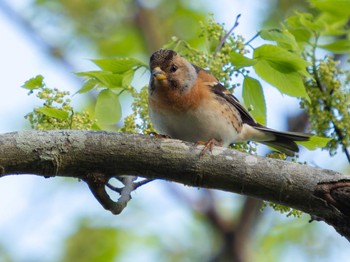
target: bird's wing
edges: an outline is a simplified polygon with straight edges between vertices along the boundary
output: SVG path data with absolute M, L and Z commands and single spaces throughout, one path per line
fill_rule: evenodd
M 244 107 L 235 96 L 234 97 L 228 89 L 227 89 L 221 84 L 219 82 L 214 76 L 205 70 L 199 67 L 194 65 L 195 68 L 198 74 L 198 76 L 210 89 L 214 94 L 225 99 L 227 101 L 237 109 L 241 116 L 242 122 L 248 124 L 252 126 L 262 126 L 258 123 L 257 123 L 247 110 Z
M 231 94 L 229 90 L 227 89 L 221 84 L 217 82 L 217 83 L 210 85 L 209 86 L 209 87 L 214 94 L 219 96 L 223 98 L 235 107 L 239 112 L 241 116 L 243 123 L 246 123 L 252 126 L 259 126 L 261 125 L 254 120 L 254 119 L 247 110 L 239 101 L 235 96 Z

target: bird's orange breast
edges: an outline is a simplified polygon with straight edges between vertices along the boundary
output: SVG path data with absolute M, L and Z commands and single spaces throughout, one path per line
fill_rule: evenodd
M 202 80 L 198 79 L 193 87 L 189 90 L 182 90 L 169 88 L 169 87 L 164 80 L 164 84 L 159 85 L 151 96 L 149 93 L 149 106 L 155 111 L 172 111 L 181 112 L 186 111 L 197 108 L 203 103 L 209 99 L 214 95 L 207 86 Z

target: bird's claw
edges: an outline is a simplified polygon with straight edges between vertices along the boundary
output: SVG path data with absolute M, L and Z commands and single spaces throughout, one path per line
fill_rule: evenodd
M 199 141 L 195 144 L 200 145 L 204 145 L 204 147 L 201 152 L 200 154 L 200 158 L 201 157 L 205 154 L 208 149 L 211 153 L 214 147 L 215 146 L 222 146 L 222 142 L 217 141 L 217 140 L 213 138 L 211 139 L 206 142 L 202 141 Z

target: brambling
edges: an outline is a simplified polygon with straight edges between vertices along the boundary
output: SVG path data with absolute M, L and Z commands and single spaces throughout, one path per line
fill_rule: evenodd
M 152 54 L 150 61 L 151 78 L 148 92 L 149 116 L 157 132 L 173 138 L 191 142 L 202 143 L 207 140 L 206 147 L 212 148 L 214 144 L 226 147 L 234 143 L 249 141 L 254 141 L 262 143 L 288 155 L 292 155 L 299 150 L 295 141 L 305 141 L 310 139 L 310 134 L 294 132 L 282 132 L 268 128 L 256 122 L 235 96 L 230 93 L 216 78 L 204 69 L 192 64 L 173 50 L 161 49 Z

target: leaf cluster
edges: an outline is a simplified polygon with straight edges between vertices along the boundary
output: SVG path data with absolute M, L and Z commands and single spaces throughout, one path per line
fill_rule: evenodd
M 62 92 L 55 88 L 54 89 L 50 88 L 45 85 L 43 76 L 39 75 L 23 83 L 23 88 L 28 89 L 30 94 L 36 93 L 36 96 L 43 101 L 43 105 L 40 107 L 35 107 L 33 111 L 27 114 L 25 118 L 29 120 L 30 124 L 33 129 L 44 130 L 63 129 L 67 129 L 88 130 L 93 129 L 95 122 L 86 111 L 82 112 L 75 112 L 71 105 L 71 101 L 69 97 L 70 93 L 68 92 Z
M 77 75 L 85 78 L 86 82 L 78 92 L 80 94 L 92 91 L 98 91 L 94 112 L 95 119 L 97 120 L 97 124 L 102 125 L 109 125 L 117 123 L 121 119 L 122 112 L 119 95 L 126 91 L 133 93 L 134 88 L 131 85 L 135 72 L 142 67 L 147 67 L 147 65 L 137 59 L 131 58 L 114 58 L 112 59 L 101 59 L 91 60 L 102 70 L 76 73 Z

